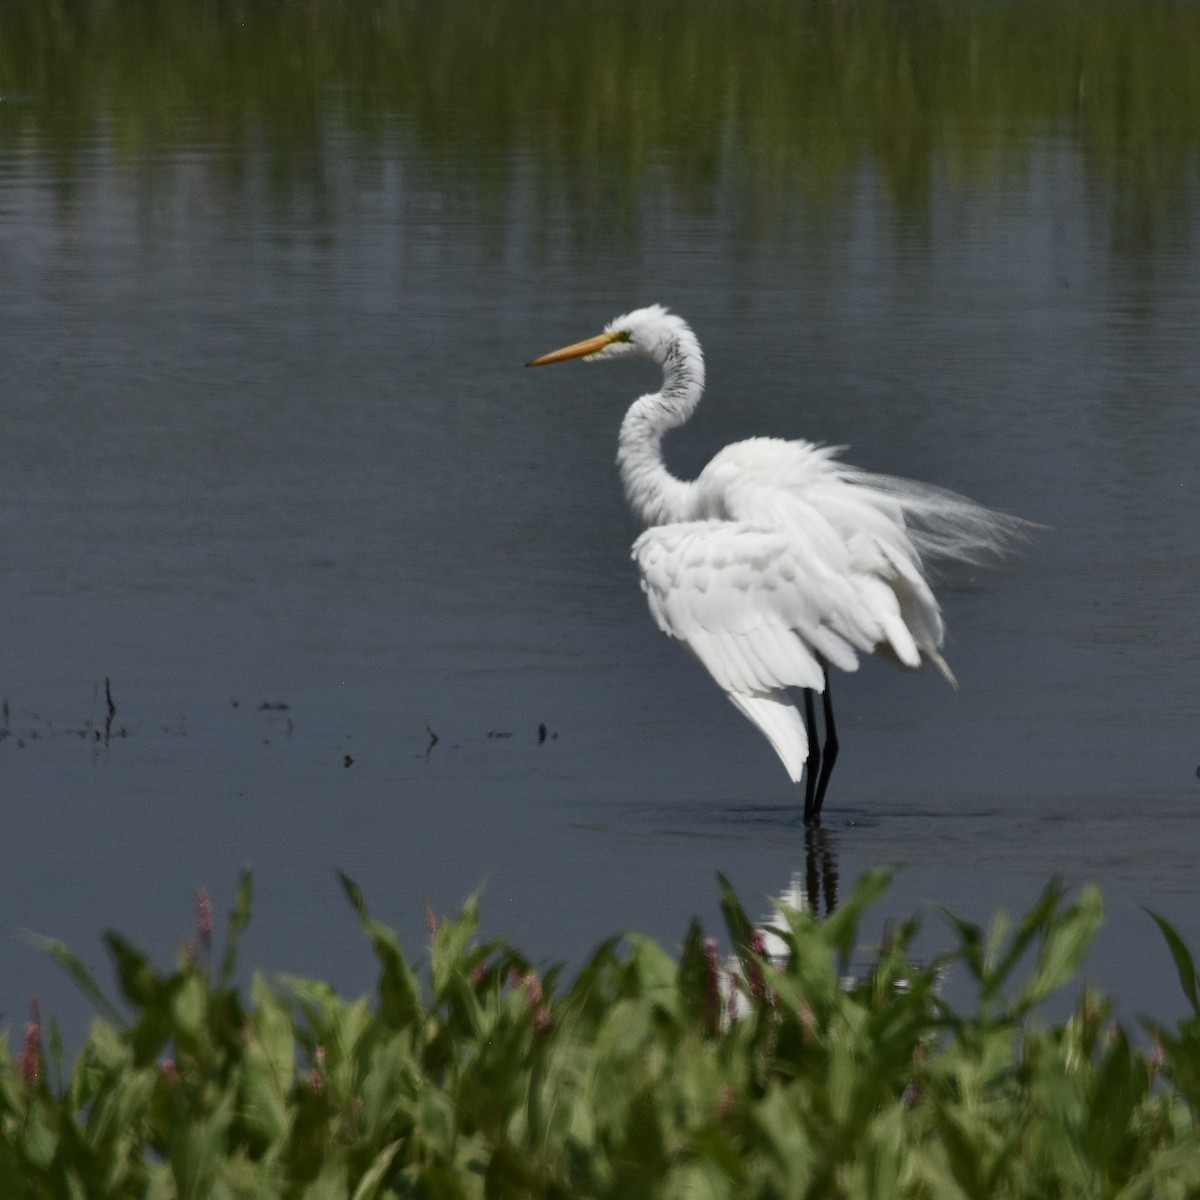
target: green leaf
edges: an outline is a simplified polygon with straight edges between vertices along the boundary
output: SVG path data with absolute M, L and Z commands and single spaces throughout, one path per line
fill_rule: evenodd
M 220 978 L 223 985 L 228 985 L 235 972 L 241 934 L 249 923 L 251 912 L 252 888 L 251 873 L 244 869 L 240 876 L 233 907 L 229 917 L 228 943 L 220 972 Z
M 1196 1015 L 1200 1017 L 1200 994 L 1198 996 L 1197 975 L 1193 959 L 1185 943 L 1167 920 L 1159 914 L 1149 909 L 1144 909 L 1157 924 L 1167 944 L 1175 963 L 1181 986 Z
M 485 1194 L 489 1200 L 524 1200 L 537 1193 L 537 1181 L 524 1157 L 506 1140 L 496 1147 L 491 1156 L 485 1178 Z
M 1061 878 L 1056 876 L 1050 880 L 1039 899 L 1022 920 L 1006 954 L 987 970 L 983 980 L 985 999 L 997 995 L 1001 990 L 1007 978 L 1025 951 L 1038 935 L 1043 933 L 1050 927 L 1065 891 Z
M 381 967 L 380 991 L 380 1016 L 395 1028 L 402 1028 L 412 1023 L 423 1010 L 419 983 L 404 955 L 395 932 L 369 915 L 361 889 L 355 882 L 342 872 L 337 873 L 344 891 L 359 919 L 361 926 L 371 939 Z
M 52 1110 L 44 1104 L 35 1102 L 31 1107 L 22 1132 L 22 1148 L 29 1161 L 43 1170 L 47 1169 L 53 1161 L 60 1142 L 57 1126 Z
M 261 975 L 255 972 L 252 984 L 254 1007 L 249 1026 L 254 1036 L 247 1041 L 244 1064 L 245 1119 L 269 1145 L 284 1137 L 288 1127 L 288 1096 L 295 1072 L 296 1046 L 292 1021 L 286 1005 L 270 989 Z
M 838 951 L 844 971 L 857 944 L 859 925 L 866 910 L 888 890 L 893 874 L 886 869 L 875 869 L 863 875 L 843 904 L 823 921 L 820 926 L 827 942 Z
M 979 926 L 960 918 L 948 909 L 942 908 L 942 916 L 955 930 L 959 938 L 959 947 L 952 957 L 966 964 L 974 979 L 982 984 L 986 977 L 988 969 L 984 949 L 983 931 Z
M 416 1185 L 411 1194 L 426 1197 L 430 1200 L 464 1200 L 468 1193 L 458 1175 L 450 1169 L 442 1166 L 432 1166 L 420 1171 L 417 1176 Z
M 62 1065 L 64 1048 L 60 1029 L 57 1020 L 52 1018 L 49 1025 L 48 1048 L 49 1060 L 54 1072 L 54 1089 L 60 1093 L 63 1089 Z
M 154 1007 L 161 998 L 162 988 L 157 974 L 144 954 L 118 934 L 111 932 L 105 935 L 104 940 L 115 960 L 118 982 L 126 998 L 138 1008 L 147 1009 Z
M 364 895 L 361 888 L 356 882 L 343 872 L 339 871 L 338 877 L 344 892 L 359 918 L 366 917 L 367 913 Z
M 1089 1161 L 1095 1164 L 1115 1164 L 1122 1173 L 1131 1165 L 1132 1144 L 1135 1140 L 1135 1112 L 1146 1097 L 1150 1083 L 1149 1072 L 1144 1058 L 1131 1052 L 1127 1036 L 1119 1027 L 1109 1039 L 1107 1049 L 1091 1088 L 1091 1102 L 1087 1146 Z
M 352 1200 L 372 1200 L 377 1194 L 381 1184 L 389 1169 L 402 1142 L 397 1139 L 381 1151 L 361 1178 L 353 1194 Z
M 1064 913 L 1047 918 L 1048 927 L 1039 950 L 1037 963 L 1033 977 L 1019 993 L 1017 1004 L 1019 1009 L 1034 1004 L 1066 984 L 1078 969 L 1086 952 L 1103 920 L 1103 906 L 1099 891 L 1092 884 L 1083 889 L 1079 901 Z
M 1011 928 L 1011 921 L 1007 913 L 1001 910 L 994 914 L 989 924 L 983 958 L 983 969 L 987 977 L 995 977 L 998 970 L 1001 970 L 1001 964 L 1006 961 L 1004 945 Z
M 441 920 L 431 939 L 430 958 L 432 984 L 435 995 L 440 996 L 454 974 L 461 970 L 464 953 L 471 937 L 478 929 L 478 892 L 467 899 L 458 917 Z
M 749 953 L 753 936 L 753 927 L 733 889 L 727 878 L 718 872 L 718 879 L 721 896 L 721 907 L 733 944 L 735 952 L 744 960 Z
M 47 953 L 64 968 L 79 988 L 108 1020 L 119 1027 L 124 1024 L 123 1014 L 104 993 L 89 970 L 67 946 L 60 941 L 30 933 L 30 940 L 42 950 Z
M 226 1091 L 212 1111 L 202 1117 L 196 1116 L 172 1124 L 168 1142 L 168 1158 L 174 1174 L 180 1200 L 205 1200 L 217 1193 L 214 1184 L 227 1154 L 227 1132 L 237 1099 L 235 1091 Z
M 177 985 L 173 990 L 171 1002 L 171 1013 L 177 1038 L 183 1038 L 189 1044 L 201 1043 L 207 1040 L 206 1024 L 209 1014 L 209 990 L 199 969 L 193 968 L 177 976 Z
M 715 1033 L 719 1027 L 720 1005 L 719 991 L 704 944 L 703 933 L 698 921 L 692 920 L 678 963 L 678 992 L 682 1011 L 693 1026 L 707 1034 Z

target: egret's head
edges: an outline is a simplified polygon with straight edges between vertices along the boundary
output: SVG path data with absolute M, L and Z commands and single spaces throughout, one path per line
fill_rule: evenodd
M 664 362 L 670 347 L 684 337 L 693 344 L 694 340 L 686 323 L 662 306 L 655 304 L 616 318 L 607 325 L 603 333 L 532 360 L 528 366 L 546 365 L 575 358 L 596 361 L 633 356 L 649 357 L 660 363 Z

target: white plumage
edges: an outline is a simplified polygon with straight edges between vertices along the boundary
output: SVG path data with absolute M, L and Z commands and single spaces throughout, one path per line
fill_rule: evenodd
M 632 547 L 650 609 L 659 628 L 691 648 L 734 704 L 768 738 L 794 782 L 807 770 L 805 819 L 817 821 L 837 746 L 828 696 L 827 665 L 856 671 L 860 654 L 879 650 L 910 669 L 928 659 L 953 683 L 953 676 L 939 651 L 945 634 L 940 610 L 928 582 L 925 561 L 932 556 L 974 562 L 1018 536 L 1025 523 L 929 485 L 863 472 L 840 462 L 837 448 L 759 437 L 730 445 L 718 453 L 693 482 L 676 479 L 665 468 L 660 444 L 664 433 L 688 420 L 703 394 L 704 368 L 699 342 L 683 320 L 657 304 L 615 319 L 602 334 L 533 361 L 535 366 L 576 357 L 599 360 L 634 355 L 650 357 L 664 368 L 663 389 L 635 400 L 622 423 L 617 460 L 629 505 L 648 527 Z M 823 753 L 815 744 L 811 694 L 824 693 L 827 737 Z M 789 687 L 807 689 L 804 719 L 786 694 Z

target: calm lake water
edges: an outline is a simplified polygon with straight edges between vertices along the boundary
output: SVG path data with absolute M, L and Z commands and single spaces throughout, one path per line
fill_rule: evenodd
M 1086 971 L 1132 1012 L 1180 1009 L 1173 966 L 1142 905 L 1164 913 L 1200 948 L 1195 862 L 1200 844 L 1200 102 L 1187 65 L 1200 51 L 1197 13 L 1148 5 L 1097 6 L 1090 24 L 1072 10 L 912 6 L 911 23 L 869 4 L 856 14 L 699 4 L 688 26 L 670 6 L 641 5 L 633 33 L 581 8 L 576 42 L 553 6 L 515 33 L 478 5 L 461 24 L 401 5 L 261 14 L 237 29 L 182 3 L 143 28 L 103 10 L 82 32 L 43 26 L 34 5 L 5 9 L 10 53 L 0 73 L 0 505 L 3 511 L 0 772 L 6 851 L 0 882 L 0 1026 L 19 1027 L 32 992 L 75 1033 L 88 1010 L 24 931 L 63 938 L 108 981 L 100 933 L 113 926 L 165 958 L 191 936 L 197 886 L 226 908 L 242 865 L 255 872 L 246 961 L 366 990 L 375 970 L 334 874 L 344 870 L 417 952 L 425 901 L 446 912 L 483 884 L 485 934 L 511 936 L 533 958 L 580 960 L 603 937 L 628 926 L 675 944 L 694 915 L 718 929 L 716 872 L 728 874 L 752 911 L 810 864 L 836 870 L 843 891 L 868 867 L 898 868 L 878 921 L 943 904 L 974 920 L 1027 908 L 1053 873 L 1103 886 L 1109 916 Z M 709 356 L 709 398 L 667 448 L 674 468 L 691 474 L 728 440 L 767 433 L 848 445 L 854 464 L 940 483 L 1044 525 L 1022 557 L 941 583 L 959 690 L 873 662 L 834 683 L 843 743 L 818 856 L 806 844 L 798 795 L 765 742 L 649 618 L 628 553 L 634 534 L 612 463 L 625 404 L 658 384 L 649 364 L 524 371 L 528 358 L 597 331 L 614 314 L 657 300 L 688 317 Z M 1044 57 L 1018 69 L 1011 51 L 1035 36 Z M 668 62 L 655 22 L 680 35 Z M 821 74 L 834 45 L 846 72 Z M 932 914 L 930 945 L 949 940 Z

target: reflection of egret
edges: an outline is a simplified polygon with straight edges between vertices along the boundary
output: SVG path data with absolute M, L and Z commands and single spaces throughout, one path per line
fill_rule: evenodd
M 742 952 L 758 953 L 780 970 L 786 970 L 791 952 L 787 936 L 791 922 L 787 913 L 811 912 L 815 918 L 821 916 L 822 900 L 827 918 L 836 910 L 838 878 L 834 834 L 829 830 L 811 826 L 805 830 L 806 865 L 804 875 L 794 872 L 787 888 L 775 898 L 772 911 L 761 919 L 751 933 L 750 944 L 742 947 Z M 743 975 L 744 965 L 738 954 L 727 957 L 718 979 L 721 1008 L 721 1023 L 725 1027 L 749 1014 L 754 987 L 753 981 Z M 842 978 L 842 986 L 848 990 L 857 982 L 852 975 Z
M 820 915 L 823 901 L 825 917 L 831 915 L 837 906 L 838 872 L 836 849 L 832 834 L 827 830 L 810 827 L 805 832 L 805 845 L 806 863 L 804 889 L 808 904 L 815 915 Z
M 632 548 L 653 615 L 661 630 L 683 641 L 701 660 L 738 709 L 764 733 L 795 782 L 806 768 L 805 822 L 817 822 L 838 749 L 826 665 L 856 670 L 859 652 L 881 651 L 910 669 L 930 660 L 952 684 L 954 678 L 940 653 L 944 625 L 922 561 L 929 556 L 973 562 L 983 553 L 1001 550 L 1023 523 L 926 484 L 863 472 L 838 462 L 836 448 L 758 437 L 723 448 L 694 481 L 677 480 L 663 465 L 662 435 L 688 420 L 702 396 L 705 368 L 699 343 L 684 320 L 655 305 L 615 319 L 600 335 L 533 360 L 531 367 L 574 358 L 606 360 L 630 356 L 650 357 L 664 369 L 663 389 L 635 400 L 622 422 L 617 460 L 629 504 L 648 528 Z M 827 738 L 819 749 L 815 734 L 814 691 L 822 694 Z M 804 718 L 787 697 L 787 687 L 804 688 Z

